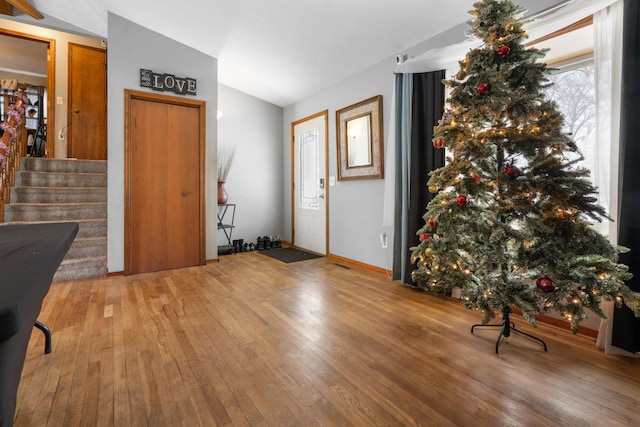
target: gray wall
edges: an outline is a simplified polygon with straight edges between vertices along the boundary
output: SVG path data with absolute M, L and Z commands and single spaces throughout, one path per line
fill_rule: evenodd
M 385 269 L 391 270 L 393 238 L 393 230 L 382 226 L 382 215 L 384 192 L 384 180 L 336 182 L 328 191 L 329 209 L 328 225 L 329 229 L 329 253 Z M 383 96 L 384 149 L 385 159 L 388 144 L 389 120 L 392 109 L 392 95 L 394 80 L 395 56 L 377 64 L 337 85 L 322 90 L 316 94 L 285 108 L 283 125 L 284 173 L 283 192 L 288 195 L 291 187 L 290 148 L 290 126 L 292 122 L 326 109 L 329 109 L 329 175 L 337 178 L 337 148 L 335 122 L 335 111 L 378 94 Z M 429 50 L 443 47 L 463 41 L 469 26 L 465 23 L 461 23 L 453 28 L 400 53 L 406 53 L 409 58 L 419 55 Z M 529 10 L 528 15 L 544 9 L 561 1 L 558 0 L 523 0 L 518 3 Z M 284 235 L 287 239 L 291 239 L 291 204 L 289 198 L 284 198 L 285 230 Z M 387 233 L 388 249 L 382 249 L 380 241 L 381 233 Z
M 335 255 L 378 267 L 390 269 L 390 265 L 392 241 L 391 230 L 382 226 L 382 209 L 384 189 L 384 180 L 337 181 L 337 148 L 335 118 L 335 111 L 378 94 L 382 95 L 385 153 L 388 142 L 388 127 L 392 104 L 392 93 L 394 81 L 393 72 L 395 65 L 395 58 L 389 59 L 369 69 L 311 97 L 285 108 L 283 124 L 284 170 L 283 193 L 290 194 L 291 189 L 291 143 L 290 126 L 292 122 L 324 110 L 328 108 L 328 164 L 329 176 L 336 178 L 336 185 L 328 187 L 327 195 L 329 206 L 328 228 L 329 232 L 329 253 Z M 291 205 L 290 197 L 284 199 L 284 235 L 287 240 L 291 239 Z M 379 237 L 381 233 L 387 233 L 389 245 L 387 249 L 382 248 Z
M 382 225 L 384 190 L 384 180 L 393 178 L 386 175 L 384 179 L 348 181 L 337 181 L 337 162 L 336 111 L 352 104 L 379 94 L 383 97 L 384 154 L 386 163 L 386 153 L 389 142 L 389 126 L 392 109 L 395 61 L 395 57 L 390 57 L 368 69 L 314 95 L 285 108 L 283 124 L 284 170 L 283 192 L 288 195 L 291 187 L 290 148 L 290 123 L 325 109 L 329 109 L 328 143 L 329 155 L 329 177 L 336 177 L 336 185 L 328 187 L 329 213 L 328 221 L 329 235 L 329 253 L 338 256 L 388 270 L 392 270 L 393 229 Z M 423 42 L 405 52 L 410 57 L 416 56 L 428 50 L 438 48 L 462 41 L 466 25 L 460 25 L 450 31 Z M 284 199 L 284 235 L 289 241 L 291 237 L 291 205 L 289 197 Z M 379 236 L 383 233 L 387 235 L 387 248 L 382 247 Z
M 218 120 L 218 147 L 235 147 L 234 158 L 225 186 L 229 197 L 228 202 L 236 204 L 235 228 L 232 235 L 232 239 L 243 239 L 249 242 L 255 242 L 258 236 L 283 234 L 283 213 L 284 197 L 282 187 L 282 177 L 284 161 L 282 144 L 283 136 L 282 130 L 283 114 L 282 108 L 223 85 L 218 86 L 218 110 L 223 114 Z M 226 244 L 223 233 L 219 233 L 218 240 L 219 244 Z
M 217 107 L 217 60 L 213 58 L 129 21 L 117 15 L 110 13 L 108 19 L 109 44 L 108 49 L 108 189 L 108 272 L 123 272 L 124 266 L 124 89 L 149 90 L 139 87 L 139 68 L 151 69 L 156 72 L 170 73 L 182 77 L 189 77 L 197 79 L 197 96 L 192 98 L 206 101 L 207 124 L 205 163 L 206 231 L 206 259 L 217 258 L 217 221 L 216 217 L 217 183 L 216 171 L 217 131 L 216 115 Z

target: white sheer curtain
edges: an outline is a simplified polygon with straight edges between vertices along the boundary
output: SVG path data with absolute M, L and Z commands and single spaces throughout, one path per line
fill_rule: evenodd
M 600 200 L 607 209 L 611 217 L 617 219 L 619 210 L 618 189 L 618 168 L 621 88 L 623 1 L 619 0 L 594 14 L 594 53 L 596 76 L 596 105 L 597 127 L 596 156 L 598 160 L 597 169 L 594 177 L 596 185 L 600 188 L 601 196 Z M 611 345 L 614 309 L 612 302 L 605 302 L 602 307 L 608 318 L 601 321 L 597 341 L 597 346 L 604 349 L 606 354 L 614 354 L 635 357 L 636 355 Z M 608 222 L 608 233 L 611 243 L 617 244 L 617 222 Z

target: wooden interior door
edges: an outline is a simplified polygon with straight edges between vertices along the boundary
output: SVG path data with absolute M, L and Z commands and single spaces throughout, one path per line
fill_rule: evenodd
M 144 92 L 126 91 L 125 135 L 125 190 L 126 194 L 125 211 L 126 221 L 125 244 L 125 274 L 133 274 L 199 265 L 205 264 L 204 235 L 204 164 L 205 106 L 203 101 L 188 101 L 184 99 Z
M 106 112 L 107 108 L 106 95 L 106 50 L 75 44 L 69 42 L 68 97 L 69 110 L 67 116 L 67 156 L 71 158 L 101 160 L 105 160 L 107 156 L 106 135 Z

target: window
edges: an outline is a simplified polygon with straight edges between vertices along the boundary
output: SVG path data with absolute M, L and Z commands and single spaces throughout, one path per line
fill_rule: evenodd
M 584 159 L 578 165 L 589 169 L 591 181 L 597 189 L 598 203 L 610 212 L 610 160 L 611 140 L 598 138 L 598 115 L 596 69 L 594 62 L 594 43 L 592 19 L 584 19 L 569 32 L 559 31 L 558 35 L 546 39 L 538 44 L 534 42 L 535 48 L 549 49 L 544 59 L 554 71 L 550 77 L 551 86 L 547 89 L 549 98 L 554 100 L 565 117 L 565 131 L 572 137 Z M 609 235 L 609 221 L 604 220 L 600 223 L 593 224 L 595 228 L 604 235 Z
M 577 67 L 570 67 L 562 68 L 551 76 L 550 81 L 554 84 L 547 89 L 548 96 L 556 102 L 565 119 L 564 130 L 578 146 L 585 159 L 580 163 L 592 172 L 592 179 L 595 183 L 593 174 L 596 169 L 595 154 L 596 132 L 596 105 L 595 72 L 592 60 L 587 64 L 581 64 Z

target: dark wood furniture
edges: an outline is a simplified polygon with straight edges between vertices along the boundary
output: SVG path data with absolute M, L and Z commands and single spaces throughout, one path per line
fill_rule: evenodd
M 13 424 L 17 392 L 31 331 L 36 324 L 43 300 L 49 290 L 52 279 L 75 237 L 79 227 L 77 223 L 49 223 L 47 224 L 17 225 L 0 226 L 0 427 L 7 427 Z M 42 323 L 38 322 L 38 327 L 44 331 L 47 338 L 47 344 L 50 351 L 50 335 Z
M 232 254 L 235 253 L 232 241 L 232 235 L 233 233 L 235 217 L 236 204 L 219 204 L 217 214 L 218 223 L 217 226 L 218 230 L 222 230 L 227 241 L 227 245 L 218 246 L 218 255 Z

